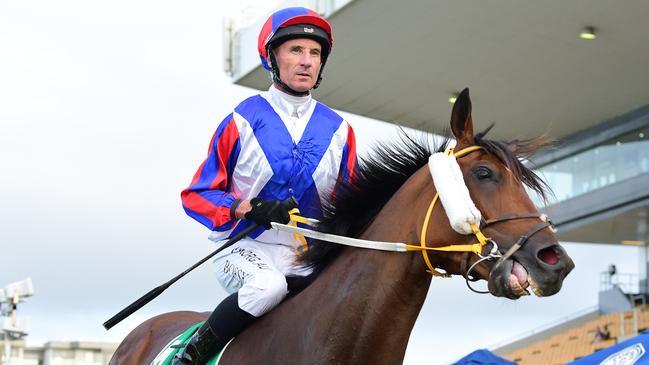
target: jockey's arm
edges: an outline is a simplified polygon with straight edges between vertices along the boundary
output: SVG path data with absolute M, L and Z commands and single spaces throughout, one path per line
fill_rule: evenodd
M 208 155 L 195 174 L 190 185 L 181 194 L 183 207 L 187 214 L 211 230 L 216 231 L 225 231 L 231 229 L 239 216 L 237 211 L 245 213 L 245 209 L 250 205 L 242 200 L 234 213 L 231 209 L 238 199 L 234 193 L 228 190 L 232 177 L 232 171 L 237 161 L 240 149 L 238 129 L 231 114 L 223 120 L 214 134 L 208 150 Z

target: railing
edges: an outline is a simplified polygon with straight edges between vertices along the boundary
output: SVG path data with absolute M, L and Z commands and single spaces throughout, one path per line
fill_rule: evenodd
M 616 273 L 612 275 L 607 271 L 600 273 L 600 291 L 604 291 L 612 289 L 614 285 L 618 287 L 626 294 L 635 294 L 640 293 L 640 283 L 638 274 L 620 273 Z

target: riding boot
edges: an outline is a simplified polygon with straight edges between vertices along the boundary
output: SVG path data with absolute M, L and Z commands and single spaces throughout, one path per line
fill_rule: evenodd
M 185 346 L 181 353 L 176 354 L 170 365 L 179 365 L 183 364 L 192 365 L 196 365 L 203 364 L 207 361 L 226 345 L 212 330 L 208 322 L 205 322 L 193 335 Z
M 183 351 L 175 356 L 170 365 L 203 365 L 222 350 L 228 342 L 255 321 L 256 317 L 240 309 L 238 305 L 238 293 L 234 293 L 223 300 L 210 315 L 208 319 L 189 340 Z

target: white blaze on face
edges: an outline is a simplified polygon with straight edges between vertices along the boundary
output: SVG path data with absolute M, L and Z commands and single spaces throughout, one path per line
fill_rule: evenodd
M 441 202 L 447 214 L 451 227 L 457 232 L 461 234 L 472 234 L 471 224 L 479 226 L 481 219 L 481 213 L 475 206 L 471 198 L 458 163 L 455 156 L 439 152 L 430 156 L 428 166 Z

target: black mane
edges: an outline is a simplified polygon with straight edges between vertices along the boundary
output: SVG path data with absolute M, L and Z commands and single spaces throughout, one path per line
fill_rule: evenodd
M 452 141 L 451 135 L 447 132 L 441 141 L 432 144 L 427 137 L 414 138 L 401 129 L 400 138 L 390 143 L 381 143 L 374 147 L 366 158 L 359 158 L 357 171 L 353 182 L 339 185 L 336 190 L 335 198 L 324 206 L 324 218 L 318 229 L 324 232 L 350 237 L 357 237 L 408 178 L 427 163 L 431 154 L 444 151 Z M 544 199 L 549 188 L 533 171 L 522 163 L 520 159 L 526 159 L 546 143 L 543 138 L 522 141 L 503 142 L 483 139 L 490 128 L 475 136 L 474 142 L 487 152 L 495 156 L 513 172 L 517 178 Z M 336 258 L 344 246 L 327 242 L 313 241 L 309 249 L 302 257 L 303 263 L 314 268 L 314 277 Z

